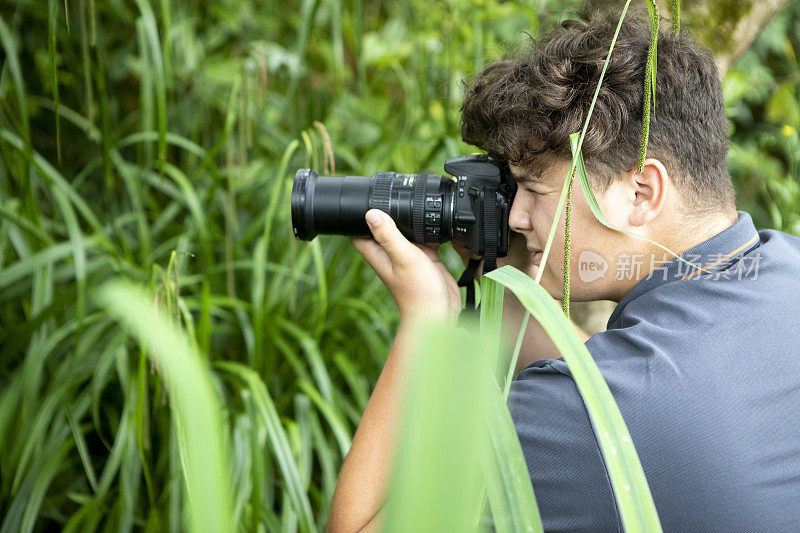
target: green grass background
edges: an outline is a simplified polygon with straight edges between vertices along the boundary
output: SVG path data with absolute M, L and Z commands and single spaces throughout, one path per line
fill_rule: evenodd
M 441 172 L 443 159 L 471 151 L 457 136 L 462 79 L 511 50 L 525 31 L 535 35 L 574 15 L 581 2 L 563 0 L 497 3 L 486 1 L 411 2 L 314 0 L 257 3 L 229 0 L 206 2 L 64 0 L 0 1 L 0 503 L 0 531 L 183 530 L 185 502 L 191 499 L 212 525 L 229 513 L 240 530 L 310 530 L 323 528 L 338 471 L 389 347 L 398 318 L 388 292 L 344 237 L 322 237 L 309 244 L 293 239 L 289 213 L 290 182 L 296 168 L 312 167 L 329 172 L 367 175 L 380 170 Z M 800 104 L 800 5 L 789 3 L 723 81 L 732 137 L 730 164 L 740 208 L 752 212 L 757 225 L 800 234 Z M 204 416 L 220 416 L 205 458 L 182 452 Z M 185 490 L 184 476 L 203 481 L 203 466 L 224 470 L 232 493 Z M 460 272 L 458 257 L 448 248 L 443 257 L 455 275 Z M 161 343 L 137 341 L 158 331 Z M 192 408 L 180 416 L 170 407 L 189 404 Z M 180 354 L 202 353 L 208 365 Z

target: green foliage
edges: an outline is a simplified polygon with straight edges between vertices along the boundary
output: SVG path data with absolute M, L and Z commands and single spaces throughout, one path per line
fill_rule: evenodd
M 756 41 L 731 68 L 724 80 L 725 104 L 731 130 L 731 149 L 729 153 L 729 167 L 736 189 L 739 208 L 750 212 L 758 228 L 771 227 L 800 236 L 800 105 L 798 97 L 800 93 L 800 5 L 791 1 L 788 6 L 775 16 Z
M 761 0 L 717 0 L 710 7 L 707 3 L 693 2 L 686 2 L 682 5 L 684 21 L 690 26 L 694 35 L 715 54 L 727 54 L 737 45 L 737 33 L 734 31 L 738 22 Z
M 125 331 L 155 316 L 168 316 L 194 352 L 211 361 L 210 379 L 220 404 L 234 528 L 244 530 L 318 530 L 324 527 L 338 471 L 389 346 L 398 315 L 388 292 L 346 239 L 325 236 L 308 245 L 295 240 L 290 230 L 288 197 L 293 169 L 303 166 L 360 174 L 386 169 L 440 171 L 443 158 L 470 150 L 457 140 L 461 79 L 508 50 L 524 30 L 538 35 L 540 24 L 551 25 L 580 2 L 544 1 L 529 5 L 476 2 L 425 3 L 303 2 L 299 10 L 287 4 L 260 5 L 232 0 L 210 3 L 69 1 L 0 4 L 0 41 L 4 56 L 0 78 L 0 443 L 0 526 L 3 532 L 53 528 L 73 531 L 149 529 L 178 531 L 188 521 L 183 508 L 196 495 L 185 488 L 191 476 L 187 420 L 179 426 L 185 404 L 170 398 L 175 391 L 154 346 L 131 339 Z M 100 308 L 92 292 L 116 277 L 149 288 L 150 310 L 132 318 L 133 303 L 117 299 Z M 446 259 L 455 270 L 459 258 L 449 249 Z

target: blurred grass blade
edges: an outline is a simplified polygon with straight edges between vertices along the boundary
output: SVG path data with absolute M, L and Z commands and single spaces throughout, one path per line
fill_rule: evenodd
M 190 499 L 191 530 L 196 531 L 232 531 L 231 498 L 232 492 L 227 473 L 227 462 L 223 442 L 219 437 L 223 432 L 221 407 L 211 382 L 211 376 L 205 361 L 191 347 L 187 339 L 162 312 L 156 309 L 140 290 L 125 282 L 108 282 L 97 294 L 98 302 L 131 333 L 139 338 L 158 367 L 167 385 L 175 421 L 180 423 L 185 435 L 186 477 Z
M 534 282 L 525 274 L 511 266 L 506 266 L 485 275 L 511 290 L 532 315 L 536 318 L 556 345 L 568 366 L 571 374 L 582 397 L 596 434 L 613 488 L 622 523 L 625 531 L 660 531 L 660 522 L 641 464 L 624 421 L 608 387 L 587 349 L 554 299 L 538 284 Z
M 328 300 L 327 277 L 323 258 L 319 240 L 315 240 L 310 243 L 310 247 L 317 276 L 316 279 L 318 283 L 318 300 L 316 304 L 317 316 L 317 325 L 315 333 L 315 337 L 318 342 L 322 335 L 324 329 L 328 306 Z
M 52 263 L 67 257 L 71 254 L 73 249 L 71 243 L 65 242 L 47 247 L 36 253 L 1 270 L 0 271 L 0 289 L 6 287 L 35 272 L 36 269 L 44 265 Z
M 97 492 L 97 478 L 90 457 L 83 432 L 76 422 L 76 418 L 72 413 L 75 408 L 69 406 L 66 410 L 66 414 L 70 429 L 72 433 L 79 455 L 87 474 L 87 478 L 93 491 Z
M 141 77 L 139 95 L 141 120 L 140 118 L 142 132 L 152 130 L 156 121 L 154 117 L 155 113 L 153 99 L 153 72 L 151 56 L 147 39 L 147 33 L 144 25 L 144 21 L 141 17 L 136 23 L 137 44 L 139 49 L 141 66 Z M 152 157 L 153 147 L 151 142 L 143 142 L 141 147 L 144 165 L 149 168 L 152 168 L 153 162 Z M 122 146 L 121 142 L 117 144 L 118 148 Z M 158 134 L 155 139 L 158 140 Z
M 515 428 L 505 401 L 516 364 L 515 357 L 520 349 L 516 347 L 511 361 L 501 355 L 506 351 L 502 349 L 500 331 L 505 287 L 488 276 L 482 279 L 481 324 L 481 332 L 493 347 L 492 355 L 498 357 L 493 366 L 490 358 L 487 362 L 494 371 L 496 380 L 488 381 L 488 373 L 482 374 L 487 390 L 484 407 L 486 430 L 489 437 L 486 450 L 483 455 L 484 486 L 490 503 L 495 530 L 499 533 L 510 531 L 542 532 L 543 528 L 532 486 L 528 469 Z M 503 389 L 498 388 L 498 382 Z
M 74 265 L 75 279 L 77 284 L 76 309 L 76 313 L 79 319 L 83 319 L 85 312 L 86 278 L 86 245 L 85 240 L 80 228 L 77 217 L 72 205 L 64 191 L 57 187 L 51 187 L 48 189 L 55 197 L 56 203 L 66 224 L 70 240 Z
M 479 362 L 486 344 L 477 344 L 464 330 L 429 323 L 414 341 L 416 348 L 405 354 L 412 357 L 408 362 L 410 370 L 407 389 L 399 392 L 404 398 L 401 430 L 391 477 L 391 487 L 386 506 L 385 532 L 434 531 L 472 531 L 472 512 L 480 493 L 480 458 L 483 442 L 482 419 L 478 416 L 486 389 L 481 387 L 481 373 L 487 367 Z M 453 368 L 458 368 L 458 379 L 452 379 Z
M 316 406 L 325 419 L 329 424 L 339 446 L 341 457 L 346 456 L 352 443 L 352 438 L 343 419 L 339 413 L 334 407 L 333 401 L 329 403 L 324 400 L 320 394 L 311 384 L 306 381 L 301 380 L 297 382 L 300 388 Z
M 496 361 L 482 357 L 487 370 L 481 373 L 481 386 L 485 388 L 483 411 L 486 436 L 481 464 L 484 474 L 483 491 L 489 500 L 494 527 L 496 532 L 541 532 L 543 528 L 524 455 L 506 402 L 508 386 L 516 361 L 510 362 L 502 356 L 505 352 L 500 333 L 505 286 L 486 276 L 482 281 L 482 293 L 480 327 L 481 336 L 491 349 L 492 357 L 497 357 Z M 483 506 L 483 495 L 475 512 L 480 513 Z M 495 371 L 495 379 L 490 379 L 491 370 Z
M 86 200 L 79 194 L 75 190 L 59 171 L 39 153 L 31 151 L 25 151 L 24 141 L 8 129 L 1 129 L 0 136 L 11 145 L 20 150 L 29 162 L 33 162 L 37 170 L 49 181 L 48 185 L 54 185 L 63 190 L 65 194 L 80 213 L 93 230 L 102 234 L 103 228 L 99 221 L 90 208 Z

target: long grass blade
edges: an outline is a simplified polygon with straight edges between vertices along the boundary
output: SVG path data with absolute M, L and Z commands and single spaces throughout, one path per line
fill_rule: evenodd
M 232 494 L 227 473 L 226 454 L 221 440 L 207 437 L 211 435 L 221 435 L 223 428 L 219 400 L 214 390 L 208 369 L 203 360 L 191 347 L 187 340 L 160 311 L 156 310 L 140 290 L 120 281 L 106 284 L 96 295 L 100 304 L 130 332 L 140 339 L 159 368 L 168 386 L 176 422 L 180 422 L 186 438 L 185 445 L 181 446 L 186 456 L 185 474 L 191 499 L 190 504 L 191 528 L 195 531 L 232 531 L 230 498 Z
M 154 80 L 156 91 L 156 103 L 158 126 L 158 170 L 163 173 L 166 158 L 167 108 L 165 67 L 158 32 L 158 28 L 152 8 L 146 0 L 135 0 L 141 14 L 147 39 L 147 43 L 154 70 Z
M 631 0 L 627 0 L 623 8 L 602 69 L 579 139 L 578 138 L 577 151 L 579 152 L 586 134 L 588 127 L 605 75 L 620 30 L 630 4 Z M 570 180 L 566 178 L 556 210 L 556 215 L 551 225 L 541 261 L 541 265 L 546 263 L 555 234 L 567 194 L 567 185 Z M 577 158 L 573 155 L 567 177 L 571 176 L 576 172 Z M 538 269 L 536 280 L 537 284 L 541 279 L 544 269 Z
M 507 265 L 485 275 L 511 290 L 525 307 L 543 327 L 559 350 L 568 366 L 592 421 L 609 475 L 621 517 L 625 531 L 660 531 L 660 523 L 652 497 L 637 454 L 627 428 L 611 393 L 603 377 L 569 321 L 547 291 L 519 270 Z
M 503 395 L 495 381 L 487 382 L 482 385 L 488 390 L 485 396 L 485 415 L 486 431 L 489 438 L 489 449 L 483 454 L 486 477 L 488 498 L 491 506 L 495 529 L 499 533 L 504 531 L 537 533 L 544 531 L 533 490 L 528 469 L 516 431 Z M 483 373 L 483 379 L 488 381 L 488 373 Z
M 48 0 L 48 48 L 49 66 L 51 77 L 52 91 L 54 100 L 55 112 L 57 159 L 60 165 L 62 161 L 61 136 L 61 129 L 59 113 L 59 91 L 58 68 L 56 56 L 57 52 L 56 46 L 57 38 L 58 8 L 58 0 Z M 65 5 L 65 18 L 68 22 L 68 13 Z

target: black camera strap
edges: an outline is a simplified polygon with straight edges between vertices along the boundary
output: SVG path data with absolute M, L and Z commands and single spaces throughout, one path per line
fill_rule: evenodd
M 497 268 L 496 261 L 499 232 L 498 221 L 498 209 L 496 195 L 496 188 L 488 185 L 485 189 L 483 209 L 483 218 L 485 242 L 484 245 L 484 265 L 483 274 L 487 273 Z
M 483 259 L 484 265 L 482 274 L 485 274 L 497 268 L 496 259 L 499 233 L 496 194 L 496 188 L 489 186 L 484 188 L 483 217 L 484 231 L 482 237 L 484 253 Z M 465 307 L 459 315 L 459 319 L 466 315 L 478 315 L 481 304 L 475 305 L 475 294 L 474 279 L 481 260 L 470 258 L 467 266 L 457 283 L 458 287 L 466 287 L 466 302 Z
M 481 261 L 480 259 L 470 258 L 467 266 L 465 270 L 462 274 L 457 283 L 458 287 L 466 287 L 466 304 L 465 309 L 461 312 L 475 310 L 475 294 L 474 279 Z

